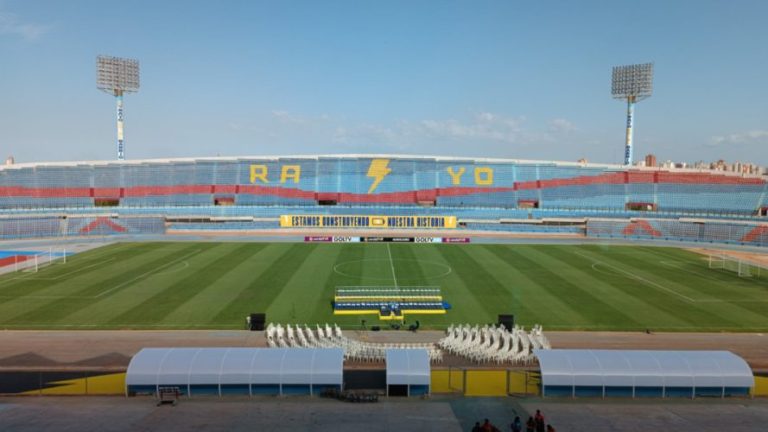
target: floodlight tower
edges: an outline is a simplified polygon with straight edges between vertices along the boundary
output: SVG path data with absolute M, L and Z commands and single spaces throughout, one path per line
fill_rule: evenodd
M 114 95 L 116 99 L 117 125 L 117 156 L 118 160 L 125 160 L 124 146 L 123 125 L 123 94 L 128 93 L 137 92 L 139 88 L 139 60 L 99 55 L 97 58 L 97 88 L 107 93 Z
M 612 94 L 613 98 L 618 99 L 627 100 L 627 118 L 624 165 L 631 165 L 633 160 L 633 151 L 632 147 L 634 115 L 634 107 L 635 103 L 651 96 L 653 88 L 653 63 L 646 63 L 644 64 L 638 64 L 613 67 L 612 78 Z

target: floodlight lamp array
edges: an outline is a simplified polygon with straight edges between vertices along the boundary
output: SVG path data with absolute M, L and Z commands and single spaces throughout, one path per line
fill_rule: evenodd
M 630 99 L 637 101 L 650 97 L 653 91 L 653 63 L 646 63 L 644 64 L 638 64 L 613 67 L 612 78 L 612 96 L 617 99 Z
M 139 76 L 139 60 L 106 56 L 97 56 L 97 88 L 105 92 L 112 94 L 135 92 L 138 91 L 140 85 Z

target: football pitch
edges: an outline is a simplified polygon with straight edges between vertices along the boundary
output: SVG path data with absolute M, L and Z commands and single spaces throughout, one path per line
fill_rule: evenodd
M 551 330 L 768 331 L 768 276 L 746 278 L 722 269 L 710 269 L 704 256 L 678 248 L 628 246 L 485 244 L 459 245 L 421 244 L 355 244 L 159 242 L 155 243 L 117 243 L 71 256 L 66 264 L 53 264 L 34 272 L 20 272 L 0 275 L 0 328 L 13 329 L 241 329 L 249 312 L 266 312 L 268 321 L 286 323 L 337 323 L 345 328 L 357 328 L 363 318 L 370 325 L 388 326 L 375 315 L 334 316 L 331 304 L 336 286 L 404 287 L 409 286 L 440 286 L 444 300 L 452 306 L 445 315 L 406 315 L 408 324 L 418 319 L 423 327 L 442 328 L 451 323 L 494 323 L 498 314 L 513 313 L 518 323 L 528 326 L 538 323 Z

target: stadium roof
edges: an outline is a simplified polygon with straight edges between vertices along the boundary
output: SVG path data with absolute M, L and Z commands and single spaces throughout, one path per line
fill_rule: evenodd
M 619 164 L 584 163 L 577 162 L 496 158 L 416 155 L 392 154 L 328 154 L 326 155 L 277 155 L 221 157 L 175 158 L 153 159 L 85 161 L 40 162 L 16 163 L 9 165 L 0 165 L 0 170 L 42 167 L 71 167 L 87 165 L 93 166 L 134 165 L 180 163 L 224 162 L 253 161 L 302 160 L 339 159 L 413 159 L 435 160 L 439 162 L 474 163 L 484 163 L 495 164 L 512 163 L 522 165 L 542 165 L 605 168 L 621 171 L 632 170 L 657 171 L 696 172 L 716 173 L 719 175 L 745 177 L 765 177 L 759 174 L 748 174 L 726 171 L 715 171 L 706 169 L 647 167 L 633 166 L 629 167 Z
M 429 386 L 431 374 L 429 356 L 426 349 L 386 349 L 386 381 L 387 385 L 414 385 Z
M 554 349 L 550 350 L 536 350 L 535 354 L 539 361 L 542 375 L 542 385 L 547 386 L 618 387 L 720 387 L 742 388 L 754 386 L 754 378 L 751 369 L 742 358 L 728 351 L 655 351 L 633 350 L 581 350 Z
M 341 385 L 343 370 L 343 351 L 337 348 L 317 349 L 293 348 L 144 348 L 132 358 L 127 370 L 126 386 L 147 385 L 224 385 L 228 384 L 257 385 L 267 384 L 274 385 L 292 384 L 319 385 Z

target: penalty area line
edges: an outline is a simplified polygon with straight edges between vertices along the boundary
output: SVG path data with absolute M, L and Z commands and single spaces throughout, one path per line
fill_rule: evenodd
M 94 296 L 94 298 L 99 298 L 111 292 L 121 288 L 130 284 L 142 278 L 162 271 L 171 266 L 203 251 L 199 249 L 188 254 L 178 258 L 160 266 L 148 271 L 143 273 L 116 286 L 102 292 Z
M 647 284 L 663 290 L 675 295 L 689 302 L 694 303 L 699 301 L 678 292 L 670 288 L 664 286 L 635 274 L 599 260 L 594 259 L 588 255 L 578 252 L 573 252 L 578 255 L 586 258 L 592 261 L 596 264 L 600 264 L 613 269 L 619 272 L 623 273 L 633 279 L 638 280 Z

